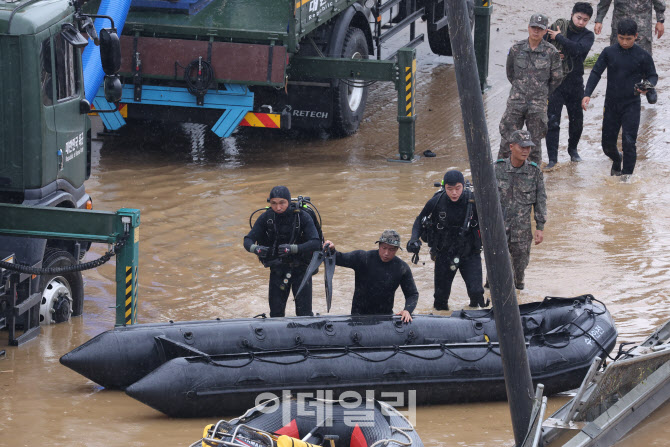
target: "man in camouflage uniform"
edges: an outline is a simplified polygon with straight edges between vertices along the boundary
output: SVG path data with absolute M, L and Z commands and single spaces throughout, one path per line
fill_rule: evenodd
M 652 37 L 654 32 L 659 39 L 664 33 L 664 12 L 666 8 L 665 0 L 614 0 L 614 9 L 612 21 L 612 33 L 610 37 L 611 45 L 617 44 L 617 26 L 620 21 L 625 18 L 629 18 L 635 21 L 638 26 L 638 37 L 636 43 L 645 50 L 651 54 L 652 52 Z M 598 4 L 594 30 L 595 34 L 600 34 L 602 30 L 602 23 L 609 9 L 612 0 L 601 0 Z M 657 22 L 652 33 L 652 9 L 656 11 L 656 16 Z
M 547 32 L 548 16 L 541 14 L 534 14 L 531 18 L 528 28 L 529 35 L 528 39 L 518 42 L 510 49 L 507 59 L 506 69 L 508 78 L 512 85 L 508 99 L 506 109 L 499 126 L 501 137 L 500 150 L 498 154 L 499 159 L 509 157 L 510 136 L 514 131 L 522 129 L 525 123 L 526 127 L 533 137 L 534 148 L 530 156 L 530 160 L 537 163 L 541 162 L 541 141 L 547 133 L 547 104 L 549 95 L 561 84 L 563 77 L 561 60 L 558 52 L 554 46 L 542 39 Z
M 510 135 L 510 157 L 497 160 L 495 164 L 495 171 L 504 219 L 509 251 L 511 258 L 514 275 L 515 287 L 520 290 L 524 288 L 524 282 L 525 268 L 528 266 L 532 240 L 537 245 L 543 241 L 543 231 L 547 213 L 546 204 L 546 195 L 542 172 L 536 163 L 527 161 L 531 150 L 535 145 L 529 132 L 524 130 L 517 130 Z M 531 225 L 531 208 L 533 208 L 536 225 L 535 235 L 533 236 Z

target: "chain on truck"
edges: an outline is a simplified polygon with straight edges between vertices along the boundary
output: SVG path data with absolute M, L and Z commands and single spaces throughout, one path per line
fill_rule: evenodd
M 110 75 L 120 60 L 119 40 L 114 28 L 101 29 L 99 37 L 93 24 L 94 15 L 82 14 L 80 2 L 66 0 L 15 0 L 0 3 L 0 52 L 4 69 L 2 91 L 0 98 L 0 142 L 0 204 L 20 205 L 26 207 L 92 210 L 92 198 L 86 193 L 84 183 L 91 173 L 90 104 L 84 95 L 83 69 L 81 53 L 91 37 L 98 43 L 104 71 Z M 49 238 L 60 222 L 46 222 L 46 230 L 30 238 L 13 236 L 11 232 L 0 233 L 0 328 L 8 327 L 10 344 L 16 345 L 35 337 L 39 332 L 39 325 L 66 321 L 83 312 L 84 286 L 81 271 L 105 263 L 113 253 L 108 253 L 100 260 L 79 264 L 90 245 L 90 241 Z M 3 209 L 0 224 L 2 228 L 15 226 L 11 211 Z M 110 101 L 119 101 L 112 89 L 107 96 Z

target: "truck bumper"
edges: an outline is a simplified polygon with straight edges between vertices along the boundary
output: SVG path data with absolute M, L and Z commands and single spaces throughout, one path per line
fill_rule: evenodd
M 248 112 L 252 111 L 254 95 L 246 86 L 234 84 L 224 84 L 225 90 L 209 90 L 203 97 L 202 105 L 198 105 L 197 100 L 186 88 L 146 85 L 142 86 L 142 92 L 140 100 L 135 100 L 135 86 L 126 84 L 123 88 L 121 103 L 126 104 L 126 116 L 132 116 L 133 105 L 179 108 L 188 108 L 192 110 L 200 110 L 217 111 L 220 115 L 217 121 L 213 124 L 212 129 L 219 137 L 229 137 Z M 125 125 L 125 120 L 118 110 L 112 113 L 101 113 L 100 116 L 105 126 L 111 130 L 116 130 Z M 104 91 L 101 87 L 93 103 L 95 110 L 112 110 L 116 107 L 104 99 Z M 152 118 L 146 115 L 146 119 Z

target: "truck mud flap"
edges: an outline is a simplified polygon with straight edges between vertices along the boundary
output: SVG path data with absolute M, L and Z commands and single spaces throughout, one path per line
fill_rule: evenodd
M 288 94 L 287 101 L 288 110 L 291 116 L 291 126 L 295 129 L 328 129 L 332 126 L 333 104 L 333 92 L 332 88 L 289 84 L 287 90 Z

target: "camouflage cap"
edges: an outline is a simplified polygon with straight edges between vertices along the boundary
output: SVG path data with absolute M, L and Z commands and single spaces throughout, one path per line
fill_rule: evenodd
M 530 19 L 529 26 L 534 27 L 538 27 L 542 29 L 547 29 L 549 20 L 547 16 L 543 14 L 539 13 L 537 13 L 532 15 Z
M 394 230 L 386 229 L 388 230 L 384 230 L 378 241 L 375 243 L 385 243 L 396 247 L 400 247 L 400 237 L 399 233 Z
M 534 147 L 535 145 L 532 140 L 531 135 L 528 131 L 524 130 L 516 130 L 511 134 L 510 139 L 510 143 L 518 144 L 522 147 Z

